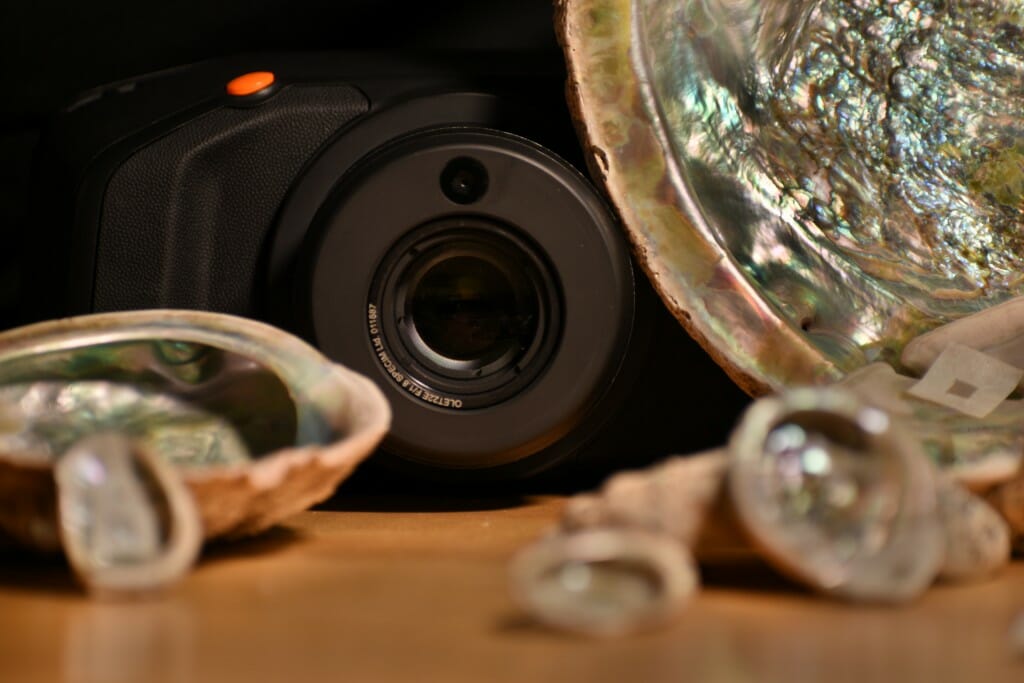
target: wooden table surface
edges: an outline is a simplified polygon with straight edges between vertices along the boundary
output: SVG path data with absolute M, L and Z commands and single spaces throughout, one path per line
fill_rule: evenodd
M 1024 658 L 1011 653 L 1006 633 L 1015 615 L 1024 609 L 1024 563 L 1019 562 L 993 580 L 978 584 L 936 587 L 914 605 L 905 608 L 851 607 L 810 595 L 780 580 L 764 567 L 712 572 L 704 591 L 670 629 L 613 641 L 597 641 L 546 631 L 517 610 L 507 595 L 505 570 L 509 556 L 556 519 L 562 499 L 445 502 L 426 499 L 355 499 L 333 510 L 306 512 L 260 538 L 211 548 L 193 574 L 162 598 L 132 603 L 101 603 L 81 594 L 62 563 L 0 553 L 0 681 L 287 681 L 600 681 L 771 680 L 1024 681 Z

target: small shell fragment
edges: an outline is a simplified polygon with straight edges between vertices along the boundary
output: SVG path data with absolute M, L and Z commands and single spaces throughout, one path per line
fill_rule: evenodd
M 626 472 L 611 477 L 597 494 L 583 494 L 570 499 L 563 516 L 563 527 L 570 530 L 599 526 L 631 526 L 667 533 L 691 548 L 701 533 L 707 512 L 720 494 L 728 462 L 724 451 L 719 450 L 688 456 L 673 457 L 658 465 L 643 471 Z
M 688 551 L 670 536 L 637 529 L 594 529 L 546 537 L 525 548 L 515 557 L 511 566 L 511 587 L 513 595 L 524 609 L 543 623 L 553 627 L 592 636 L 616 636 L 661 625 L 673 618 L 697 589 L 699 581 L 695 565 Z
M 909 437 L 886 413 L 869 406 L 849 392 L 835 388 L 797 389 L 756 402 L 745 414 L 730 441 L 729 488 L 739 519 L 754 541 L 776 567 L 820 591 L 854 601 L 901 602 L 913 599 L 931 585 L 944 556 L 944 535 L 936 511 L 935 471 L 915 439 Z
M 202 531 L 198 510 L 187 488 L 172 467 L 123 435 L 107 432 L 85 437 L 58 460 L 55 471 L 58 496 L 59 523 L 65 552 L 76 573 L 91 591 L 101 596 L 116 597 L 156 591 L 180 579 L 194 564 L 202 544 Z
M 1008 524 L 1014 539 L 1014 550 L 1019 553 L 1024 553 L 1024 473 L 1019 473 L 1017 477 L 997 487 L 985 495 L 986 499 L 1002 516 Z
M 943 579 L 955 581 L 978 579 L 991 574 L 1009 563 L 1011 552 L 1010 529 L 1005 520 L 984 500 L 968 491 L 956 482 L 943 478 L 938 485 L 938 512 L 945 531 L 945 554 L 939 575 Z

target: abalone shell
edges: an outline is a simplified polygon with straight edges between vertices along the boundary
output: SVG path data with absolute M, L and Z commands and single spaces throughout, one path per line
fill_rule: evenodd
M 72 432 L 76 440 L 93 432 L 113 430 L 134 437 L 176 470 L 195 499 L 205 538 L 239 536 L 257 532 L 326 498 L 381 441 L 390 423 L 390 408 L 372 381 L 330 361 L 300 339 L 269 325 L 228 315 L 192 311 L 160 310 L 102 314 L 41 323 L 0 333 L 0 433 L 0 532 L 42 550 L 60 549 L 54 467 Z M 51 419 L 52 424 L 28 430 L 18 420 Z M 13 411 L 19 400 L 32 403 Z M 67 420 L 77 421 L 74 429 L 67 429 Z
M 898 367 L 902 346 L 920 333 L 1024 293 L 1024 117 L 1024 15 L 1017 4 L 988 0 L 863 2 L 859 0 L 561 0 L 559 22 L 570 73 L 570 95 L 595 173 L 603 178 L 643 264 L 670 309 L 742 387 L 755 394 L 797 384 L 825 383 L 877 360 Z

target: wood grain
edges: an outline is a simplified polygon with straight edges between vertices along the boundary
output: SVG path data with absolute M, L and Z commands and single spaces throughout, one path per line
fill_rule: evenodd
M 667 681 L 700 680 L 745 681 L 845 680 L 1024 681 L 1024 658 L 1015 658 L 1008 648 L 1007 628 L 1024 605 L 1024 565 L 1016 563 L 994 580 L 979 584 L 938 586 L 909 608 L 851 607 L 805 593 L 760 566 L 722 567 L 706 572 L 709 585 L 671 629 L 615 641 L 593 641 L 546 631 L 517 610 L 507 595 L 505 566 L 512 553 L 555 521 L 565 501 L 557 498 L 489 500 L 355 499 L 331 510 L 308 512 L 254 540 L 212 547 L 196 571 L 167 595 L 154 601 L 115 604 L 90 601 L 78 590 L 62 562 L 0 552 L 0 681 L 287 681 Z

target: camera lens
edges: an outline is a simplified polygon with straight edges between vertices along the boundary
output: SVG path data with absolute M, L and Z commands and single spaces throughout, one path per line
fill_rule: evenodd
M 449 364 L 459 369 L 465 362 L 479 370 L 497 360 L 517 355 L 528 346 L 536 331 L 539 305 L 536 295 L 520 275 L 485 257 L 473 256 L 443 257 L 426 271 L 413 290 L 410 305 L 412 329 L 441 364 Z
M 635 328 L 635 286 L 626 243 L 601 197 L 574 168 L 535 143 L 493 129 L 458 127 L 418 130 L 387 142 L 355 164 L 340 179 L 319 209 L 304 244 L 304 274 L 297 282 L 310 337 L 326 354 L 374 378 L 391 401 L 394 422 L 382 449 L 394 467 L 452 478 L 498 479 L 524 476 L 570 460 L 611 418 L 633 374 L 623 373 Z M 324 157 L 323 177 L 336 173 L 337 164 Z
M 446 197 L 455 203 L 465 205 L 472 204 L 480 200 L 487 191 L 489 182 L 488 174 L 484 166 L 478 161 L 470 157 L 458 157 L 449 162 L 444 168 L 440 176 L 441 187 Z
M 378 332 L 370 337 L 403 369 L 413 391 L 426 390 L 450 399 L 440 407 L 456 409 L 489 407 L 514 396 L 542 370 L 552 355 L 561 318 L 557 279 L 539 249 L 517 230 L 484 217 L 454 217 L 431 222 L 410 232 L 392 248 L 381 264 L 368 297 L 376 312 Z

